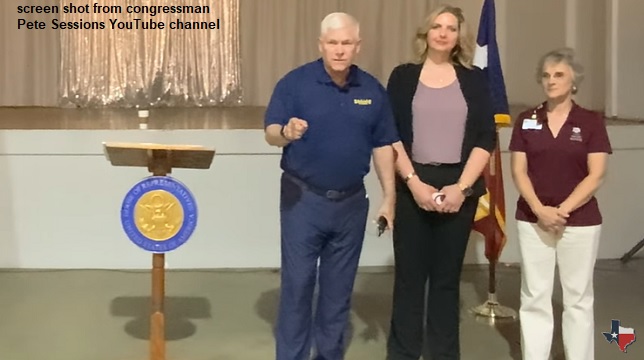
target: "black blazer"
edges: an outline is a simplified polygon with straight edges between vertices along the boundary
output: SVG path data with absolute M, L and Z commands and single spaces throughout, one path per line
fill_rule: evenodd
M 462 157 L 461 162 L 464 166 L 473 148 L 478 147 L 491 152 L 495 149 L 497 140 L 494 116 L 487 80 L 483 71 L 478 68 L 468 69 L 460 65 L 455 65 L 456 74 L 464 97 L 468 107 L 465 131 L 462 147 Z M 413 140 L 412 111 L 412 101 L 416 91 L 423 64 L 406 63 L 398 66 L 393 70 L 388 81 L 387 88 L 398 131 L 402 142 L 407 153 L 411 160 L 411 148 Z M 472 186 L 475 197 L 485 194 L 485 183 L 482 175 Z

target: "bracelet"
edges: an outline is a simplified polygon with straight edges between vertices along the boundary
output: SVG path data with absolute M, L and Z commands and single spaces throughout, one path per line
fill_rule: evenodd
M 404 179 L 405 184 L 406 183 L 410 180 L 415 176 L 416 176 L 416 174 L 413 170 L 411 173 L 407 175 Z
M 280 130 L 280 134 L 285 140 L 290 141 L 285 135 L 284 132 L 285 126 L 282 126 Z

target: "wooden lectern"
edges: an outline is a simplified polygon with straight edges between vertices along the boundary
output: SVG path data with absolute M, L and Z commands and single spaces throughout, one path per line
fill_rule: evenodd
M 146 167 L 153 176 L 167 176 L 174 168 L 209 169 L 215 153 L 215 149 L 209 149 L 201 146 L 185 145 L 169 145 L 146 143 L 103 143 L 105 155 L 108 160 L 114 166 Z M 165 253 L 153 253 L 152 268 L 152 283 L 150 329 L 150 360 L 166 360 L 165 333 L 164 304 L 165 290 Z

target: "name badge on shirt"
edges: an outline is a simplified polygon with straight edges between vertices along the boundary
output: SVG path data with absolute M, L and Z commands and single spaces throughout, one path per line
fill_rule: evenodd
M 541 130 L 543 125 L 537 122 L 537 119 L 523 119 L 522 129 L 527 130 Z

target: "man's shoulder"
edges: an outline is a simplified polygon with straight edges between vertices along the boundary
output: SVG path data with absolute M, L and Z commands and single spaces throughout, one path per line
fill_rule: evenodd
M 287 72 L 281 77 L 280 82 L 285 83 L 291 83 L 295 81 L 306 80 L 310 75 L 314 74 L 318 67 L 317 61 L 312 61 L 300 65 L 294 68 Z
M 366 70 L 356 65 L 354 65 L 358 74 L 358 78 L 360 82 L 367 86 L 371 86 L 375 87 L 379 89 L 384 88 L 381 83 L 379 79 L 377 77 Z
M 320 71 L 323 67 L 323 66 L 320 59 L 316 59 L 302 64 L 290 71 L 290 73 L 300 74 L 302 73 L 313 74 Z

